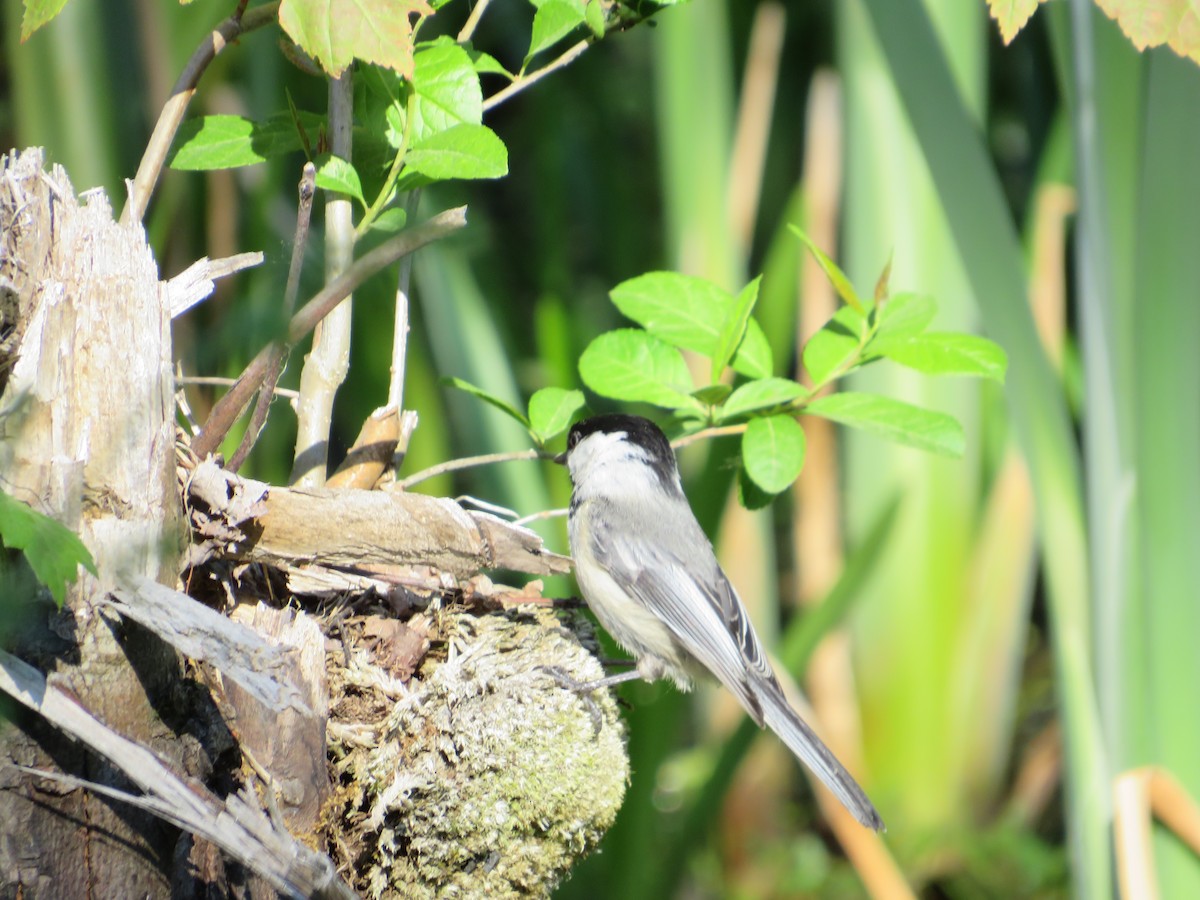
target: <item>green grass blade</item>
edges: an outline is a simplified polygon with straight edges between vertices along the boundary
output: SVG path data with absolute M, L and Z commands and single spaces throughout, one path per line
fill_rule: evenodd
M 1079 463 L 1064 399 L 1037 337 L 1026 298 L 1021 250 L 992 164 L 975 123 L 964 106 L 920 0 L 864 0 L 928 165 L 990 336 L 1022 363 L 1010 372 L 1006 392 L 1019 437 L 1028 460 L 1035 488 L 1056 644 L 1056 660 L 1066 736 L 1069 816 L 1074 867 L 1080 897 L 1110 896 L 1112 863 L 1107 824 L 1110 818 L 1110 776 L 1094 693 L 1086 538 L 1084 532 Z

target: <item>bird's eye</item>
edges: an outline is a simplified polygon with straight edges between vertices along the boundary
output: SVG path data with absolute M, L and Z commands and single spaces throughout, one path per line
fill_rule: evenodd
M 577 446 L 580 440 L 580 434 L 578 430 L 574 430 L 569 434 L 568 441 L 568 449 L 572 449 Z

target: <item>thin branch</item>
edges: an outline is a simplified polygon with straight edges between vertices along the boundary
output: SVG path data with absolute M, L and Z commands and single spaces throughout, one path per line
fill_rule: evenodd
M 285 292 L 283 307 L 285 314 L 290 317 L 293 313 L 298 292 L 303 261 L 306 250 L 311 221 L 311 215 L 315 193 L 315 165 L 310 161 L 304 164 L 298 188 L 298 212 L 292 252 Z
M 465 226 L 467 208 L 463 206 L 444 211 L 416 227 L 404 231 L 359 258 L 340 276 L 320 291 L 291 318 L 285 340 L 289 347 L 307 335 L 325 315 L 369 277 L 404 256 Z M 249 364 L 230 391 L 215 405 L 201 432 L 195 438 L 192 449 L 201 458 L 216 451 L 220 443 L 267 375 L 273 345 L 267 345 Z
M 175 381 L 177 385 L 197 385 L 227 387 L 231 387 L 238 383 L 238 379 L 218 376 L 187 376 L 177 375 Z M 292 389 L 275 387 L 273 392 L 275 396 L 291 400 L 297 396 L 298 392 Z
M 392 357 L 389 382 L 388 404 L 403 412 L 408 332 L 410 328 L 410 318 L 409 314 L 411 273 L 413 256 L 409 255 L 401 260 L 397 283 Z M 409 196 L 406 205 L 406 214 L 409 219 L 415 217 L 419 204 L 420 190 L 416 189 Z
M 349 371 L 351 338 L 352 297 L 348 295 L 321 321 L 300 372 L 300 396 L 296 405 L 297 431 L 290 483 L 310 488 L 319 487 L 325 483 L 333 407 L 336 396 Z M 343 194 L 326 192 L 325 205 L 325 282 L 332 282 L 352 264 L 356 240 L 351 199 Z M 330 148 L 334 155 L 347 161 L 352 159 L 353 72 L 349 69 L 329 81 L 328 121 Z
M 486 112 L 550 74 L 568 65 L 581 55 L 594 41 L 590 38 L 585 38 L 571 47 L 558 57 L 543 67 L 532 72 L 518 77 L 511 83 L 485 100 L 482 109 Z
M 504 452 L 461 458 L 447 461 L 420 471 L 398 482 L 397 487 L 402 490 L 440 474 L 478 466 L 510 461 L 544 459 L 553 460 L 556 456 L 537 449 L 527 449 L 529 450 Z
M 747 423 L 733 425 L 712 427 L 679 437 L 671 442 L 671 446 L 677 450 L 703 439 L 707 439 L 744 433 L 747 427 Z
M 271 2 L 254 8 L 243 16 L 240 5 L 235 15 L 225 20 L 202 40 L 184 68 L 161 112 L 129 190 L 129 195 L 121 216 L 122 223 L 141 222 L 154 188 L 160 177 L 168 152 L 193 96 L 200 78 L 214 58 L 232 41 L 277 19 L 279 2 Z
M 310 161 L 304 164 L 298 190 L 299 197 L 297 219 L 292 252 L 283 302 L 284 315 L 290 317 L 294 310 L 311 221 L 311 213 L 315 191 L 315 165 Z M 286 350 L 282 342 L 276 341 L 272 348 L 272 356 L 263 385 L 258 392 L 258 397 L 251 420 L 241 443 L 229 461 L 228 468 L 236 473 L 254 447 L 266 422 L 279 378 L 282 372 Z
M 447 461 L 417 472 L 398 482 L 396 488 L 403 490 L 423 481 L 441 474 L 478 466 L 511 461 L 542 459 L 557 461 L 557 455 L 536 449 L 504 452 L 461 458 Z M 735 425 L 708 428 L 679 438 L 672 442 L 672 447 L 678 449 L 699 440 L 743 433 L 748 426 L 744 423 Z M 556 510 L 546 513 L 539 513 L 526 518 L 533 519 L 562 514 Z
M 458 34 L 456 41 L 461 44 L 470 41 L 484 13 L 491 0 L 478 0 L 475 6 L 472 10 L 467 20 Z
M 512 524 L 517 525 L 526 525 L 531 522 L 536 521 L 567 516 L 569 511 L 566 507 L 554 509 L 545 510 L 522 517 L 514 520 Z

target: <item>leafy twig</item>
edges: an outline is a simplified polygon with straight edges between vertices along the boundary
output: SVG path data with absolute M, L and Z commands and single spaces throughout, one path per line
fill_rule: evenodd
M 585 38 L 575 44 L 555 59 L 541 68 L 527 74 L 520 75 L 511 83 L 485 100 L 482 109 L 486 112 L 550 74 L 568 65 L 581 55 L 593 42 L 593 38 Z
M 703 439 L 708 439 L 745 433 L 747 423 L 732 425 L 709 427 L 680 437 L 671 442 L 671 446 L 677 450 Z
M 466 206 L 444 211 L 419 226 L 406 230 L 360 257 L 340 276 L 326 286 L 291 318 L 285 340 L 289 348 L 306 335 L 341 301 L 372 275 L 404 256 L 465 226 Z M 249 364 L 230 391 L 215 405 L 201 432 L 194 438 L 193 451 L 202 458 L 216 449 L 267 374 L 273 345 L 268 345 Z
M 256 7 L 242 16 L 240 8 L 205 37 L 192 55 L 174 86 L 170 97 L 163 107 L 130 188 L 129 195 L 121 217 L 122 223 L 141 222 L 154 187 L 159 178 L 169 150 L 201 76 L 211 62 L 228 44 L 242 35 L 271 23 L 277 19 L 279 1 Z
M 461 44 L 470 41 L 484 13 L 491 0 L 478 0 L 456 38 L 457 42 Z
M 351 336 L 352 297 L 347 296 L 323 319 L 301 371 L 299 399 L 297 405 L 297 434 L 291 484 L 319 488 L 325 481 L 333 402 L 348 373 Z M 352 263 L 357 236 L 353 224 L 353 208 L 349 196 L 328 193 L 325 208 L 325 240 L 326 282 L 336 280 Z M 348 162 L 352 157 L 353 77 L 350 69 L 329 81 L 329 122 L 331 151 L 336 156 Z
M 495 453 L 449 460 L 413 474 L 397 483 L 399 489 L 406 489 L 420 482 L 444 473 L 473 467 L 501 462 L 540 459 L 554 459 L 556 455 L 535 449 Z
M 305 162 L 299 186 L 299 205 L 291 259 L 283 303 L 284 314 L 289 317 L 293 313 L 299 286 L 299 279 L 308 237 L 315 186 L 315 167 L 312 162 Z M 260 389 L 251 421 L 240 445 L 228 462 L 228 468 L 235 473 L 249 454 L 257 440 L 266 421 L 279 377 L 282 371 L 286 347 L 278 340 L 272 347 L 272 356 L 263 385 Z
M 392 357 L 389 382 L 388 405 L 402 412 L 403 408 L 408 333 L 410 329 L 409 305 L 412 256 L 406 256 L 401 260 L 397 284 Z M 418 208 L 420 189 L 410 193 L 406 206 L 406 218 L 413 218 Z

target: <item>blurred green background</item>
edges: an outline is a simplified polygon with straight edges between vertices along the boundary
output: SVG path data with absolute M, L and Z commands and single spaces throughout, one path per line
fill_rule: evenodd
M 858 377 L 862 386 L 957 415 L 968 433 L 967 456 L 954 462 L 811 426 L 809 461 L 794 494 L 759 514 L 738 509 L 727 445 L 689 447 L 682 459 L 689 494 L 769 646 L 806 687 L 826 735 L 863 782 L 889 824 L 885 855 L 868 838 L 826 824 L 799 769 L 778 743 L 746 726 L 729 698 L 707 689 L 687 698 L 660 684 L 628 689 L 633 780 L 618 824 L 558 897 L 854 897 L 866 895 L 965 898 L 1115 895 L 1114 812 L 1113 779 L 1139 766 L 1160 765 L 1194 795 L 1200 790 L 1199 607 L 1193 569 L 1200 547 L 1200 71 L 1166 49 L 1141 53 L 1089 2 L 1049 2 L 1010 46 L 1003 46 L 982 2 L 963 0 L 696 0 L 594 46 L 575 63 L 486 114 L 510 150 L 510 176 L 425 192 L 418 218 L 462 201 L 470 205 L 469 229 L 416 257 L 406 405 L 421 414 L 403 475 L 451 457 L 527 446 L 523 430 L 494 410 L 436 383 L 452 374 L 519 402 L 541 386 L 580 387 L 574 363 L 592 337 L 623 322 L 605 295 L 618 281 L 658 268 L 704 275 L 732 291 L 764 272 L 758 310 L 782 375 L 797 376 L 797 348 L 832 312 L 831 298 L 785 226 L 799 223 L 867 292 L 890 258 L 892 288 L 934 295 L 941 329 L 978 330 L 1005 346 L 1010 362 L 1007 388 L 921 378 L 881 365 Z M 119 207 L 156 114 L 189 53 L 231 6 L 206 0 L 182 6 L 150 0 L 73 0 L 53 23 L 19 45 L 20 3 L 4 0 L 0 147 L 44 145 L 80 190 L 102 185 Z M 262 249 L 265 265 L 222 282 L 216 295 L 173 325 L 183 374 L 233 377 L 271 335 L 283 291 L 296 206 L 300 157 L 209 175 L 169 172 L 151 206 L 146 227 L 165 276 L 197 259 Z M 287 107 L 324 111 L 325 83 L 285 62 L 269 27 L 228 48 L 205 75 L 191 111 L 265 116 Z M 335 406 L 334 463 L 387 392 L 394 273 L 374 279 L 355 295 L 352 364 Z M 526 514 L 566 504 L 566 475 L 548 463 L 517 462 L 424 481 L 420 491 L 482 498 Z M 515 67 L 527 46 L 532 7 L 512 1 L 488 9 L 475 44 Z M 1162 897 L 1200 896 L 1200 863 L 1171 833 L 1155 830 L 1152 849 Z M 273 482 L 287 481 L 296 418 L 281 400 L 245 472 Z M 187 400 L 201 422 L 221 389 L 189 385 Z M 311 241 L 301 299 L 320 286 L 320 242 Z M 468 11 L 451 2 L 432 27 L 453 34 Z M 561 519 L 539 525 L 554 548 L 566 551 Z M 303 348 L 296 348 L 282 383 L 295 388 Z

